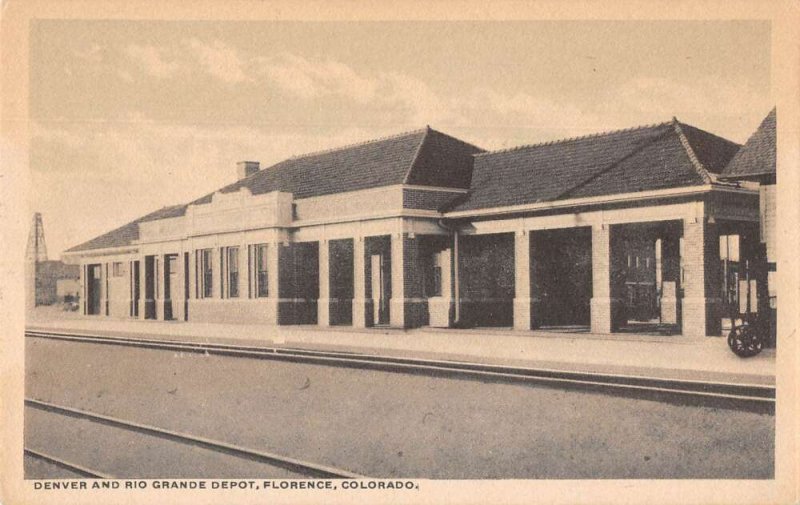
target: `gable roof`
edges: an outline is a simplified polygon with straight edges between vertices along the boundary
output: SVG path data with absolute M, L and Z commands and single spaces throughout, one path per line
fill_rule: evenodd
M 743 146 L 736 154 L 724 170 L 722 176 L 730 179 L 776 174 L 776 108 L 773 108 L 760 125 Z
M 540 202 L 706 184 L 712 181 L 739 148 L 737 144 L 673 119 L 663 123 L 480 154 L 476 156 L 470 193 L 450 207 L 448 211 L 460 211 L 529 204 Z
M 165 207 L 141 217 L 120 227 L 85 242 L 68 249 L 64 252 L 71 252 L 119 247 L 130 245 L 134 240 L 138 240 L 139 236 L 138 223 L 182 216 L 186 213 L 187 204 Z
M 220 189 L 221 193 L 231 193 L 245 187 L 254 195 L 277 191 L 292 192 L 295 199 L 402 184 L 437 186 L 465 189 L 470 187 L 473 155 L 484 150 L 463 141 L 427 127 L 419 130 L 334 149 L 293 157 L 258 171 L 247 177 Z M 184 215 L 188 206 L 184 204 L 161 209 L 66 251 L 70 252 L 125 246 L 139 238 L 138 223 Z M 203 204 L 210 203 L 214 193 L 210 193 L 190 203 Z
M 412 184 L 467 189 L 470 184 L 472 168 L 472 155 L 484 150 L 453 137 L 427 127 L 419 130 L 325 151 L 290 158 L 258 171 L 250 176 L 220 189 L 222 193 L 234 192 L 245 186 L 253 195 L 277 191 L 291 192 L 298 199 L 399 184 Z M 212 198 L 210 194 L 192 203 L 207 203 Z

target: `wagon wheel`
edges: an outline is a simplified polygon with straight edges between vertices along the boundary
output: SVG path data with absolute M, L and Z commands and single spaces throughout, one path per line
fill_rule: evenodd
M 744 357 L 749 357 L 754 356 L 762 350 L 763 346 L 763 340 L 759 334 L 748 324 L 736 326 L 732 329 L 728 337 L 728 344 L 731 349 L 737 356 Z

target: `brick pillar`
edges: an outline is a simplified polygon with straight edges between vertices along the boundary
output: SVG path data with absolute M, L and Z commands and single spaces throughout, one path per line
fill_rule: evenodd
M 140 290 L 139 295 L 138 318 L 144 320 L 145 318 L 147 294 L 146 287 L 146 256 L 141 256 L 139 259 L 139 286 Z
M 179 321 L 184 321 L 186 310 L 186 283 L 189 273 L 185 263 L 184 253 L 183 250 L 179 250 L 176 260 L 177 274 L 175 278 L 177 285 L 171 286 L 173 305 L 173 317 Z M 243 271 L 241 267 L 241 248 L 240 251 L 240 277 Z
M 353 240 L 353 263 L 354 267 L 353 274 L 353 279 L 354 287 L 353 292 L 352 315 L 352 325 L 356 328 L 362 328 L 366 327 L 366 316 L 365 309 L 366 305 L 365 292 L 365 237 L 355 237 Z
M 670 232 L 664 235 L 661 240 L 661 285 L 659 286 L 661 295 L 660 306 L 661 304 L 661 322 L 665 324 L 677 324 L 679 321 L 679 312 L 678 295 L 680 288 L 680 263 L 679 238 L 675 236 Z
M 325 240 L 321 240 L 318 247 L 319 255 L 319 297 L 317 303 L 317 322 L 319 326 L 330 326 L 330 275 L 329 270 L 331 267 L 329 259 L 329 241 Z
M 282 246 L 280 242 L 272 242 L 267 244 L 267 291 L 270 308 L 275 326 L 279 324 L 280 292 L 279 293 L 280 282 L 279 257 Z
M 87 297 L 88 293 L 87 284 L 87 264 L 81 264 L 79 274 L 79 284 L 80 288 L 79 295 L 80 297 L 79 302 L 81 315 L 87 315 Z M 29 289 L 34 290 L 33 299 L 35 303 L 35 278 L 33 284 L 29 284 Z M 35 264 L 31 268 L 35 276 Z
M 105 262 L 100 264 L 101 266 L 100 270 L 101 280 L 100 284 L 101 286 L 101 292 L 102 294 L 101 299 L 100 314 L 108 316 L 109 315 L 108 280 L 109 263 Z
M 612 314 L 613 302 L 611 290 L 611 227 L 607 225 L 593 225 L 592 230 L 592 297 L 590 306 L 591 314 L 591 333 L 611 333 L 613 329 L 613 318 Z
M 406 323 L 405 312 L 405 284 L 404 273 L 405 269 L 404 260 L 404 241 L 402 233 L 395 233 L 391 235 L 391 286 L 390 309 L 390 325 L 394 327 L 399 327 L 404 328 Z
M 165 263 L 163 255 L 160 254 L 155 256 L 154 265 L 156 275 L 154 279 L 155 284 L 154 295 L 156 302 L 156 320 L 164 320 L 164 297 L 163 299 L 164 292 L 164 265 Z
M 531 330 L 531 280 L 530 259 L 531 255 L 530 238 L 530 231 L 518 231 L 515 235 L 515 254 L 514 258 L 515 272 L 515 296 L 513 304 L 513 324 L 515 330 Z
M 721 334 L 721 302 L 720 293 L 721 287 L 719 245 L 719 235 L 715 225 L 699 220 L 684 220 L 684 235 L 683 260 L 684 272 L 682 308 L 682 334 L 688 336 L 708 336 Z
M 195 299 L 197 296 L 197 263 L 196 252 L 193 250 L 189 252 L 189 269 L 186 273 L 189 277 L 188 276 L 189 284 L 189 299 Z

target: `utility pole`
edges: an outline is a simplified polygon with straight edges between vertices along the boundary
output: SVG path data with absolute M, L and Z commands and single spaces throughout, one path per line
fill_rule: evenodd
M 37 282 L 37 276 L 38 264 L 47 260 L 47 252 L 44 234 L 43 223 L 41 213 L 37 212 L 34 214 L 26 248 L 25 267 L 26 293 L 26 308 L 32 309 L 36 306 Z

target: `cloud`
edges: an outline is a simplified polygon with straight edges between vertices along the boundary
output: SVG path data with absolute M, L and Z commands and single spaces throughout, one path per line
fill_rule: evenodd
M 247 74 L 245 70 L 245 63 L 243 59 L 236 50 L 217 40 L 209 44 L 196 38 L 190 38 L 184 42 L 192 51 L 193 55 L 207 73 L 212 76 L 226 83 L 236 83 L 247 82 L 252 80 Z
M 263 57 L 256 58 L 257 70 L 260 75 L 266 78 L 283 91 L 304 99 L 309 99 L 335 95 L 343 96 L 351 99 L 358 103 L 367 103 L 375 99 L 378 84 L 377 80 L 363 77 L 346 64 L 329 59 L 322 61 L 313 62 L 302 57 L 288 53 L 283 53 L 276 56 L 267 58 Z
M 125 55 L 140 67 L 145 73 L 158 78 L 167 78 L 175 75 L 181 70 L 181 65 L 176 61 L 168 61 L 165 56 L 165 51 L 156 47 L 148 45 L 144 46 L 135 44 L 129 44 L 124 51 Z

